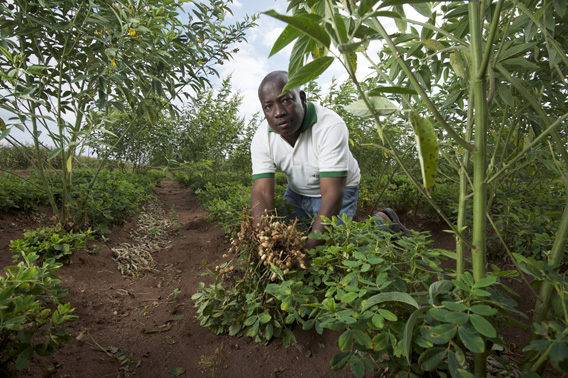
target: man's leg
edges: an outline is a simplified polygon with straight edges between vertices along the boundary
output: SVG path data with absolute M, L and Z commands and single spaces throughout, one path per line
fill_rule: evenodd
M 393 233 L 397 234 L 401 234 L 404 236 L 411 236 L 410 232 L 402 224 L 394 210 L 390 208 L 385 208 L 382 212 L 378 212 L 373 216 L 376 220 L 377 226 L 382 229 L 385 229 Z

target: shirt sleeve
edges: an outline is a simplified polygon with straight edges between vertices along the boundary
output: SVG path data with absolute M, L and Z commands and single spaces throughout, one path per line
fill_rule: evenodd
M 252 140 L 250 149 L 251 153 L 252 169 L 252 176 L 253 180 L 261 178 L 268 178 L 275 177 L 275 173 L 276 169 L 274 161 L 270 153 L 270 147 L 268 137 L 268 130 L 267 125 L 262 123 L 255 133 Z
M 344 122 L 337 122 L 324 129 L 319 139 L 318 157 L 319 161 L 320 177 L 348 177 L 349 149 L 349 140 L 348 129 Z

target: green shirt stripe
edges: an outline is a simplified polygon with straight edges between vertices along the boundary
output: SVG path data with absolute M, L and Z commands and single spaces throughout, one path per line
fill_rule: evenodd
M 264 173 L 252 175 L 253 180 L 259 179 L 262 178 L 273 178 L 275 177 L 275 173 L 272 173 L 268 172 L 270 173 Z
M 320 172 L 319 176 L 322 177 L 347 177 L 348 175 L 348 171 L 331 171 L 329 172 Z

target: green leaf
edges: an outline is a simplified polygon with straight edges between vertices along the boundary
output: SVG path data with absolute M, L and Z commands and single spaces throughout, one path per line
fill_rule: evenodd
M 325 29 L 316 22 L 320 18 L 315 15 L 290 16 L 282 15 L 273 10 L 270 10 L 263 13 L 280 20 L 295 28 L 302 33 L 317 41 L 329 49 L 331 40 L 329 35 Z
M 460 51 L 455 51 L 450 54 L 450 64 L 452 67 L 457 76 L 462 78 L 466 78 L 466 63 L 465 63 Z
M 374 5 L 379 1 L 377 0 L 362 0 L 359 5 L 358 12 L 359 16 L 362 17 L 368 12 L 373 9 Z
M 274 44 L 271 51 L 270 50 L 269 57 L 275 54 L 301 35 L 300 31 L 290 25 L 287 25 L 277 39 Z
M 442 301 L 441 304 L 446 308 L 452 311 L 463 311 L 467 310 L 468 307 L 465 305 L 461 303 L 449 301 Z
M 378 312 L 384 319 L 395 322 L 396 320 L 397 322 L 398 318 L 394 313 L 390 311 L 385 309 L 380 308 L 379 307 Z
M 374 96 L 368 96 L 369 105 L 377 114 L 386 115 L 398 110 L 397 106 L 389 100 L 387 98 Z M 346 106 L 345 110 L 354 115 L 360 117 L 371 117 L 374 115 L 362 98 Z
M 469 323 L 467 323 L 459 327 L 458 333 L 461 340 L 467 349 L 474 353 L 483 353 L 485 349 L 485 345 L 483 339 Z
M 380 351 L 384 349 L 388 346 L 389 342 L 389 333 L 387 332 L 383 332 L 373 337 L 372 342 L 372 349 L 375 351 Z
M 337 344 L 340 350 L 350 350 L 352 345 L 353 337 L 353 331 L 348 329 L 340 335 Z
M 58 148 L 54 148 L 56 149 L 51 150 L 48 156 L 48 160 L 50 160 L 61 154 L 63 150 L 64 149 L 60 147 Z
M 288 81 L 283 91 L 286 91 L 300 86 L 312 80 L 316 79 L 320 75 L 330 66 L 334 59 L 333 57 L 326 57 L 328 56 L 316 59 L 300 68 L 292 74 L 292 76 L 288 78 Z
M 410 364 L 410 358 L 412 343 L 412 341 L 414 326 L 418 318 L 426 311 L 430 309 L 430 306 L 424 306 L 414 311 L 408 319 L 405 325 L 402 342 L 403 342 L 403 346 L 404 354 L 406 358 L 408 363 Z
M 185 373 L 185 369 L 181 367 L 176 367 L 178 368 L 174 368 L 168 371 L 169 374 L 176 377 L 181 375 Z
M 455 336 L 457 330 L 457 326 L 453 324 L 441 324 L 433 327 L 431 326 L 425 326 L 421 328 L 421 332 L 423 337 L 432 342 L 436 344 L 445 344 Z
M 358 292 L 349 292 L 351 293 L 347 293 L 341 297 L 341 302 L 344 303 L 349 303 L 356 299 L 359 295 Z
M 425 350 L 420 356 L 418 361 L 422 368 L 426 371 L 434 371 L 442 361 L 445 356 L 447 352 L 446 348 L 437 347 L 431 348 Z
M 459 325 L 465 324 L 468 320 L 469 319 L 468 314 L 467 314 L 463 312 L 449 312 L 446 317 L 447 322 Z
M 260 315 L 259 318 L 260 323 L 265 324 L 269 322 L 272 318 L 270 314 L 266 313 L 264 313 Z
M 372 342 L 370 337 L 367 333 L 360 330 L 353 330 L 353 336 L 357 342 L 358 343 L 363 346 L 367 349 L 371 349 L 371 344 Z
M 432 14 L 431 10 L 430 5 L 425 2 L 419 2 L 415 3 L 410 3 L 411 6 L 420 14 L 425 17 L 429 18 Z
M 422 118 L 417 112 L 411 111 L 410 114 L 410 121 L 414 129 L 419 158 L 423 179 L 423 183 L 426 189 L 430 190 L 434 184 L 437 172 L 438 148 L 438 141 L 433 126 L 426 118 Z
M 350 351 L 340 351 L 333 356 L 330 362 L 330 366 L 331 370 L 336 371 L 343 369 L 349 360 L 351 353 Z
M 516 57 L 514 58 L 510 58 L 501 62 L 504 66 L 512 66 L 524 68 L 531 70 L 538 70 L 539 66 L 536 64 L 527 60 L 526 58 L 520 57 Z
M 470 307 L 470 311 L 474 313 L 479 315 L 490 316 L 497 314 L 497 310 L 487 305 L 473 305 Z
M 426 39 L 428 40 L 422 40 L 421 43 L 429 49 L 432 50 L 436 51 L 440 51 L 446 48 L 442 43 L 436 40 Z
M 377 304 L 384 302 L 399 302 L 406 303 L 415 307 L 416 308 L 420 307 L 414 298 L 408 294 L 403 292 L 387 292 L 385 293 L 380 293 L 373 296 L 366 300 L 363 305 L 361 310 L 362 312 Z
M 17 370 L 21 370 L 27 367 L 33 355 L 34 351 L 33 347 L 29 346 L 28 347 L 19 353 L 15 363 Z
M 365 372 L 365 368 L 364 364 L 356 355 L 352 355 L 349 360 L 349 363 L 352 371 L 355 375 L 356 378 L 363 378 Z
M 254 315 L 249 317 L 244 321 L 244 325 L 246 326 L 249 326 L 256 322 L 258 318 L 258 316 Z
M 27 72 L 33 75 L 41 76 L 45 76 L 47 75 L 45 72 L 49 67 L 46 66 L 32 65 L 26 68 Z
M 551 348 L 550 353 L 550 357 L 553 363 L 557 364 L 558 365 L 559 364 L 564 360 L 568 359 L 568 346 L 565 341 L 554 341 Z
M 417 94 L 417 93 L 414 89 L 402 87 L 392 86 L 386 86 L 384 87 L 378 87 L 374 88 L 368 92 L 369 97 L 370 96 L 377 96 L 383 93 L 402 94 Z
M 371 321 L 372 321 L 373 325 L 378 329 L 380 329 L 384 328 L 384 319 L 381 315 L 377 314 L 374 314 Z
M 430 305 L 434 305 L 435 304 L 435 300 L 438 295 L 443 294 L 448 292 L 453 288 L 453 284 L 451 281 L 447 280 L 442 280 L 434 282 L 430 285 L 429 290 L 429 298 L 428 300 Z
M 496 337 L 496 331 L 490 322 L 483 317 L 479 315 L 475 314 L 470 314 L 470 320 L 475 329 L 480 333 L 485 336 L 491 338 Z

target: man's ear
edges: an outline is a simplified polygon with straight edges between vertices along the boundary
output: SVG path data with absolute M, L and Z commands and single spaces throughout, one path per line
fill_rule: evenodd
M 307 99 L 306 95 L 304 91 L 300 90 L 299 94 L 300 96 L 301 101 L 303 106 L 305 107 Z

